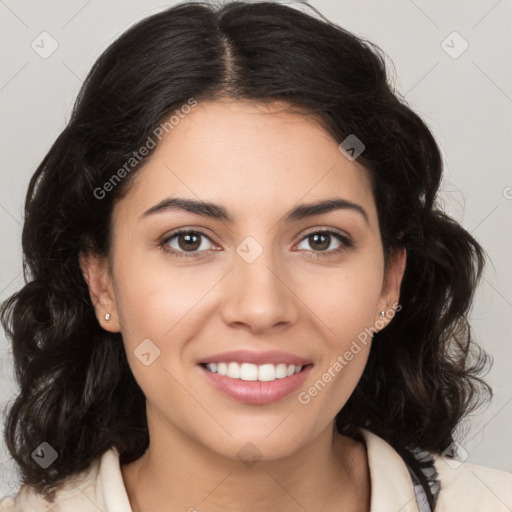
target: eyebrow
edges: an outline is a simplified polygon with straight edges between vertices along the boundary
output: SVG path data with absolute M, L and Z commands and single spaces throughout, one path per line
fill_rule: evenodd
M 141 214 L 140 220 L 149 216 L 174 210 L 181 210 L 202 216 L 233 223 L 235 218 L 222 206 L 211 202 L 185 198 L 174 197 L 164 199 Z M 363 207 L 355 203 L 345 199 L 336 197 L 308 204 L 303 204 L 296 207 L 289 211 L 284 217 L 285 223 L 296 221 L 312 216 L 326 213 L 337 210 L 348 210 L 356 212 L 362 216 L 369 226 L 369 219 L 367 213 Z

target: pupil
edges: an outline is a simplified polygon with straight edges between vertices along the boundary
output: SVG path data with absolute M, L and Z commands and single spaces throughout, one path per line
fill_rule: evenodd
M 198 235 L 189 233 L 188 234 L 184 234 L 179 237 L 179 244 L 181 249 L 183 249 L 188 250 L 186 249 L 192 250 L 196 249 L 200 246 L 199 237 Z M 181 244 L 182 239 L 186 241 L 185 244 Z M 192 240 L 194 237 L 196 240 L 194 243 Z
M 329 239 L 330 235 L 326 234 L 318 234 L 318 233 L 311 236 L 314 240 L 314 243 L 318 244 L 321 246 L 317 249 L 324 250 L 322 249 L 327 249 L 329 245 Z M 324 241 L 324 242 L 319 244 L 318 239 L 323 237 Z

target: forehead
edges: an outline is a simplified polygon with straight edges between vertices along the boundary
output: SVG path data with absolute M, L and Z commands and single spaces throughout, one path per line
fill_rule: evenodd
M 355 161 L 348 160 L 338 148 L 338 143 L 313 116 L 286 111 L 285 103 L 256 104 L 245 101 L 200 102 L 164 132 L 159 142 L 135 178 L 133 186 L 126 198 L 133 212 L 148 208 L 165 196 L 173 195 L 230 204 L 233 212 L 250 209 L 254 212 L 276 211 L 280 208 L 288 208 L 299 202 L 310 202 L 334 195 L 363 204 L 371 217 L 375 215 L 370 179 L 367 170 Z

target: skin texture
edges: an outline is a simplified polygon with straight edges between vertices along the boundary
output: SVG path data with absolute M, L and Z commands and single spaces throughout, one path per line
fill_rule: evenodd
M 376 324 L 380 310 L 389 311 L 397 302 L 406 259 L 405 250 L 393 254 L 386 276 L 377 212 L 366 169 L 342 155 L 337 143 L 312 118 L 282 111 L 284 104 L 256 105 L 245 101 L 228 100 L 198 103 L 162 140 L 124 198 L 115 205 L 113 216 L 113 244 L 107 261 L 90 254 L 81 256 L 81 264 L 101 326 L 110 332 L 121 332 L 130 367 L 146 398 L 150 445 L 143 457 L 121 469 L 134 512 L 196 509 L 200 511 L 242 510 L 263 511 L 329 510 L 368 511 L 370 500 L 370 482 L 364 445 L 335 432 L 332 421 L 354 390 L 366 364 L 370 343 L 364 346 L 308 404 L 299 403 L 297 393 L 309 389 L 351 345 L 360 333 Z M 314 367 L 301 389 L 272 404 L 260 405 L 243 404 L 221 394 L 209 383 L 197 363 L 204 356 L 235 349 L 282 350 L 309 359 Z M 170 195 L 221 203 L 236 219 L 231 223 L 174 209 L 139 219 L 142 213 Z M 338 196 L 363 206 L 369 222 L 354 210 L 342 209 L 287 223 L 282 219 L 292 207 Z M 179 228 L 202 229 L 208 236 L 199 238 L 194 258 L 175 257 L 160 246 L 158 242 Z M 147 338 L 160 349 L 160 356 L 146 367 L 133 352 Z M 324 243 L 307 237 L 329 227 L 352 239 L 354 246 L 332 253 L 344 244 L 333 236 Z M 250 264 L 235 249 L 250 235 L 264 251 Z M 249 442 L 256 447 L 262 457 L 250 468 L 241 462 L 236 453 Z M 188 255 L 186 242 L 177 235 L 166 246 Z M 111 320 L 105 323 L 105 312 L 110 312 Z

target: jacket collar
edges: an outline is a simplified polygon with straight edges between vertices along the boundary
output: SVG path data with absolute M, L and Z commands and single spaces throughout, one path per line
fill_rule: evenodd
M 399 512 L 419 512 L 416 500 L 414 488 L 410 474 L 400 455 L 385 440 L 365 429 L 359 429 L 366 445 L 371 483 L 371 507 L 370 512 L 394 511 Z

